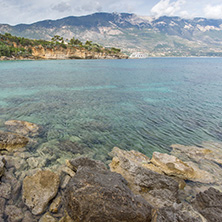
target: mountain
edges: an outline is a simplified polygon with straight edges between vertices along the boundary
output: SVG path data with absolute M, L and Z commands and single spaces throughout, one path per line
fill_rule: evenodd
M 151 56 L 222 56 L 222 19 L 209 19 L 203 18 L 185 19 L 178 17 L 169 17 L 165 16 L 158 18 L 145 17 L 127 13 L 96 13 L 91 15 L 76 17 L 72 16 L 56 20 L 47 20 L 38 22 L 31 24 L 21 24 L 13 26 L 5 24 L 0 24 L 0 33 L 8 32 L 14 35 L 30 38 L 50 40 L 54 35 L 59 35 L 69 39 L 73 37 L 77 38 L 82 41 L 91 40 L 105 46 L 113 46 L 121 49 L 129 54 L 133 53 L 137 56 L 138 52 Z

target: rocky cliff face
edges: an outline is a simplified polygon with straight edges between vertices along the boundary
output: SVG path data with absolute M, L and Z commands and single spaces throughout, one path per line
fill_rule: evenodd
M 44 48 L 43 46 L 39 46 L 37 47 L 33 47 L 32 50 L 32 55 L 37 58 L 44 59 L 126 59 L 129 57 L 125 55 L 120 53 L 118 54 L 113 54 L 115 53 L 109 54 L 108 54 L 104 52 L 94 52 L 83 49 L 75 48 L 74 47 L 70 48 L 66 48 L 66 49 L 61 47 L 59 48 L 55 48 L 49 49 L 51 48 Z

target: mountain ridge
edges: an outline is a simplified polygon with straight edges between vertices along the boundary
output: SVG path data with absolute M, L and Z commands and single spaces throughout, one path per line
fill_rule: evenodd
M 222 56 L 222 19 L 210 19 L 202 18 L 186 19 L 178 17 L 173 17 L 163 16 L 155 19 L 151 17 L 140 16 L 130 13 L 107 13 L 103 12 L 82 16 L 71 16 L 55 20 L 46 20 L 40 21 L 30 24 L 20 24 L 13 26 L 5 24 L 0 24 L 0 33 L 8 32 L 14 35 L 28 38 L 49 40 L 55 35 L 59 35 L 65 38 L 72 38 L 73 36 L 83 41 L 90 40 L 106 46 L 112 46 L 120 48 L 129 54 L 137 52 L 145 54 L 148 56 Z

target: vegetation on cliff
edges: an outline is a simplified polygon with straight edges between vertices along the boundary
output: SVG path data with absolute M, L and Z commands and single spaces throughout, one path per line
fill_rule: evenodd
M 55 51 L 63 49 L 69 49 L 84 50 L 85 52 L 96 53 L 102 53 L 107 55 L 111 55 L 120 54 L 121 50 L 113 47 L 111 48 L 106 48 L 98 44 L 94 43 L 91 41 L 87 41 L 84 43 L 77 39 L 73 38 L 69 40 L 68 39 L 64 40 L 64 38 L 58 35 L 56 35 L 50 40 L 52 41 L 30 39 L 22 37 L 13 36 L 9 33 L 4 33 L 6 34 L 0 34 L 0 58 L 1 56 L 8 57 L 12 57 L 16 58 L 20 57 L 27 58 L 31 58 L 33 55 L 33 49 L 37 49 L 42 48 Z

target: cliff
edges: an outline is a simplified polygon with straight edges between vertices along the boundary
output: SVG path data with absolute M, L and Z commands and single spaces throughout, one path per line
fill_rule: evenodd
M 31 59 L 126 59 L 129 57 L 123 54 L 120 49 L 114 48 L 107 48 L 92 42 L 93 41 L 86 41 L 85 44 L 78 40 L 73 37 L 72 39 L 64 41 L 63 37 L 58 36 L 54 36 L 51 41 L 41 40 L 34 40 L 13 36 L 9 33 L 5 33 L 4 35 L 0 34 L 0 60 L 15 60 L 20 59 L 18 60 Z
M 102 52 L 88 51 L 88 50 L 75 47 L 69 47 L 65 49 L 61 47 L 51 48 L 44 48 L 44 47 L 40 45 L 40 46 L 30 48 L 32 49 L 32 55 L 34 58 L 41 59 L 126 59 L 129 57 L 128 56 L 121 53 L 112 53 Z

